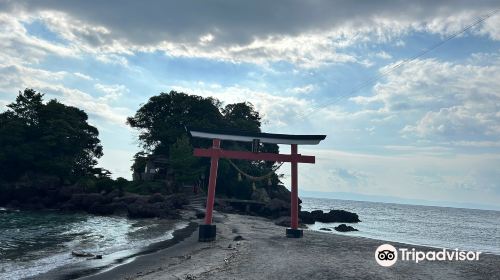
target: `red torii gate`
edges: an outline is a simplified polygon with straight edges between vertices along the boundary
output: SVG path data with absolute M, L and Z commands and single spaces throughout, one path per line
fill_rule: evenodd
M 204 242 L 215 240 L 216 234 L 216 226 L 212 224 L 212 219 L 219 157 L 220 158 L 274 161 L 281 162 L 291 162 L 291 228 L 286 228 L 286 237 L 299 238 L 303 236 L 302 230 L 298 229 L 298 192 L 297 187 L 298 183 L 298 162 L 315 164 L 315 157 L 298 154 L 297 145 L 317 145 L 321 141 L 325 139 L 326 135 L 294 135 L 263 133 L 258 133 L 240 132 L 217 130 L 203 130 L 197 129 L 189 131 L 192 137 L 213 139 L 213 147 L 208 149 L 194 148 L 194 156 L 201 157 L 211 157 L 211 162 L 210 173 L 205 217 L 204 224 L 199 226 L 199 241 Z M 259 142 L 277 144 L 291 144 L 291 154 L 259 153 L 257 149 Z M 248 142 L 253 142 L 253 152 L 222 150 L 220 147 L 221 140 Z

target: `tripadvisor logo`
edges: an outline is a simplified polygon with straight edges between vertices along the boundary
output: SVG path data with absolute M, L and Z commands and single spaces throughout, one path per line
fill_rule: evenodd
M 388 267 L 393 265 L 396 263 L 397 259 L 397 251 L 395 247 L 389 244 L 383 244 L 378 247 L 375 252 L 375 258 L 378 264 L 382 266 Z
M 417 263 L 424 261 L 477 261 L 481 252 L 467 251 L 461 251 L 457 249 L 453 250 L 444 249 L 437 251 L 419 251 L 414 248 L 410 249 L 404 248 L 399 248 L 399 251 L 393 246 L 389 244 L 383 244 L 378 247 L 375 252 L 375 259 L 378 264 L 385 267 L 389 267 L 395 264 L 398 259 L 401 261 L 411 261 Z

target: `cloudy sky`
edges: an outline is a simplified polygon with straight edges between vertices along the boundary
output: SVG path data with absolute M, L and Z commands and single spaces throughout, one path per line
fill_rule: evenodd
M 500 14 L 498 1 L 173 1 L 18 1 L 0 0 L 0 108 L 13 101 L 19 90 L 31 87 L 67 104 L 83 108 L 100 131 L 105 154 L 99 163 L 117 176 L 130 177 L 131 156 L 138 151 L 136 133 L 125 125 L 125 120 L 153 95 L 174 90 L 205 96 L 213 96 L 226 103 L 249 101 L 264 115 L 266 132 L 301 134 L 328 134 L 327 138 L 320 146 L 298 147 L 303 154 L 317 155 L 317 165 L 299 165 L 299 186 L 302 190 L 388 196 L 400 198 L 491 205 L 500 205 Z M 288 174 L 288 165 L 280 170 Z M 283 145 L 282 151 L 288 152 L 289 147 Z

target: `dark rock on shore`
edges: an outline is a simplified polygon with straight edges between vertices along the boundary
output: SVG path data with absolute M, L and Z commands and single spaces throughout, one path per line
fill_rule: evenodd
M 89 207 L 88 212 L 92 214 L 103 215 L 110 215 L 114 213 L 114 209 L 112 205 L 110 204 L 104 204 L 97 202 L 96 202 Z
M 273 185 L 271 186 L 267 186 L 257 187 L 247 198 L 225 197 L 216 198 L 214 206 L 215 210 L 227 213 L 248 215 L 265 217 L 271 219 L 276 219 L 281 217 L 290 216 L 291 207 L 290 203 L 291 199 L 291 193 L 284 185 Z M 312 220 L 303 218 L 299 222 L 306 224 L 311 224 L 315 222 Z M 299 197 L 298 202 L 298 208 L 300 212 L 302 202 Z
M 71 208 L 81 210 L 89 211 L 92 205 L 93 206 L 106 204 L 111 202 L 111 199 L 107 197 L 104 195 L 97 193 L 82 193 L 80 194 L 74 194 L 71 198 L 67 203 L 68 206 L 71 210 Z
M 164 218 L 173 218 L 178 217 L 178 213 L 175 208 L 171 208 L 169 204 L 164 202 L 148 203 L 140 202 L 136 202 L 132 204 L 127 206 L 128 212 L 128 216 L 132 218 L 151 218 L 155 217 Z
M 65 211 L 83 211 L 91 214 L 102 215 L 126 215 L 132 218 L 178 218 L 179 214 L 177 209 L 181 209 L 185 205 L 189 204 L 187 197 L 183 194 L 175 194 L 167 196 L 157 193 L 150 195 L 141 195 L 130 193 L 123 193 L 118 190 L 114 190 L 107 193 L 103 191 L 99 193 L 86 193 L 76 186 L 65 186 L 58 189 L 51 189 L 47 190 L 42 194 L 34 194 L 19 201 L 14 199 L 5 204 L 10 209 L 42 210 L 47 209 L 57 209 Z
M 346 224 L 342 224 L 334 228 L 336 231 L 343 232 L 357 231 L 359 231 L 351 226 L 347 226 Z
M 266 216 L 275 218 L 287 215 L 289 215 L 290 207 L 290 203 L 284 200 L 276 198 L 273 198 L 264 206 L 261 212 Z
M 240 235 L 238 235 L 234 237 L 233 240 L 234 241 L 238 241 L 245 240 L 245 238 L 244 238 Z
M 273 186 L 265 190 L 268 195 L 265 199 L 241 200 L 229 198 L 223 199 L 216 199 L 214 207 L 216 210 L 227 213 L 234 213 L 248 215 L 254 215 L 274 219 L 277 225 L 286 226 L 290 226 L 289 218 L 291 209 L 290 200 L 290 192 L 283 186 Z M 301 201 L 299 198 L 299 223 L 303 225 L 310 224 L 314 224 L 316 221 L 326 223 L 355 223 L 360 222 L 358 215 L 354 213 L 343 210 L 331 210 L 325 213 L 321 210 L 315 210 L 310 212 L 306 211 L 300 211 L 300 205 Z M 253 195 L 256 198 L 262 196 Z M 199 218 L 204 217 L 200 214 L 198 217 Z M 264 191 L 262 188 L 262 194 Z
M 81 193 L 81 189 L 75 186 L 66 186 L 60 188 L 57 194 L 57 198 L 59 202 L 62 202 L 70 200 L 73 195 L 77 193 Z
M 354 213 L 343 210 L 331 210 L 327 213 L 325 213 L 321 210 L 315 210 L 310 212 L 304 211 L 300 212 L 299 216 L 304 223 L 311 223 L 312 220 L 325 223 L 355 223 L 360 222 L 358 215 Z
M 164 196 L 159 193 L 154 193 L 156 194 L 151 195 L 148 200 L 148 202 L 153 203 L 160 202 L 164 202 L 165 200 Z
M 128 216 L 132 218 L 151 218 L 155 217 L 164 218 L 176 218 L 180 216 L 177 209 L 181 209 L 185 205 L 189 203 L 187 199 L 184 195 L 176 194 L 164 197 L 158 194 L 146 199 L 139 197 L 135 199 L 133 203 L 127 204 Z
M 333 231 L 329 228 L 321 228 L 318 230 L 327 231 Z
M 205 212 L 201 211 L 196 211 L 196 215 L 195 213 L 196 218 L 201 219 L 205 217 Z
M 95 257 L 95 255 L 91 253 L 84 251 L 80 251 L 76 250 L 71 252 L 71 255 L 77 257 Z
M 300 222 L 304 224 L 314 224 L 315 222 L 314 216 L 309 212 L 305 211 L 300 211 L 299 216 Z
M 72 251 L 71 254 L 72 256 L 79 257 L 84 257 L 88 259 L 86 260 L 102 259 L 102 255 L 100 254 L 93 254 L 88 252 L 82 251 Z

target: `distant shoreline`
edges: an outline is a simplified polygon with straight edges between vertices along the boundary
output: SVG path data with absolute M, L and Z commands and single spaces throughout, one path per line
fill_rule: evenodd
M 342 200 L 366 202 L 407 205 L 418 206 L 441 207 L 446 208 L 469 209 L 474 210 L 495 211 L 500 212 L 500 207 L 495 205 L 487 204 L 463 203 L 444 201 L 433 201 L 413 199 L 407 199 L 396 197 L 376 195 L 367 195 L 347 193 L 337 192 L 326 192 L 304 191 L 299 191 L 299 196 L 306 198 L 318 198 L 325 199 Z

